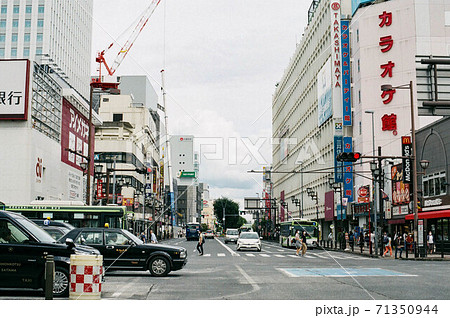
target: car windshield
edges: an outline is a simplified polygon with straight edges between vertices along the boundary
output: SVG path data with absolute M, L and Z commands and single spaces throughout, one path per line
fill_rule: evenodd
M 243 234 L 242 232 L 240 238 L 245 239 L 257 239 L 259 238 L 257 233 L 253 232 L 244 232 Z
M 212 233 L 212 230 L 207 230 L 207 233 Z
M 140 245 L 140 244 L 144 244 L 145 243 L 133 234 L 130 232 L 126 230 L 122 230 L 125 234 L 137 244 Z
M 197 225 L 187 225 L 187 228 L 190 230 L 195 230 L 199 229 L 199 226 Z
M 228 230 L 227 233 L 227 235 L 238 235 L 238 231 L 236 230 Z
M 40 242 L 47 243 L 55 243 L 55 239 L 41 228 L 37 225 L 26 218 L 21 216 L 19 216 L 14 219 L 23 226 L 37 238 Z

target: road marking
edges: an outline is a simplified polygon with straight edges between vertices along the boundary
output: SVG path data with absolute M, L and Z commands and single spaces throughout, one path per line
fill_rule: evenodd
M 119 297 L 126 291 L 131 288 L 135 284 L 138 279 L 136 278 L 135 278 L 130 282 L 124 286 L 121 286 L 122 291 L 118 291 L 114 293 L 113 293 L 111 297 Z
M 210 254 L 205 254 L 202 256 L 206 257 L 210 257 L 212 255 Z
M 298 258 L 300 256 L 296 255 L 287 255 L 290 257 L 294 258 Z
M 265 254 L 260 254 L 260 256 L 265 257 L 271 257 L 269 255 Z
M 390 270 L 383 269 L 379 268 L 276 268 L 288 276 L 293 277 L 341 277 L 364 276 L 376 276 L 391 277 L 400 276 L 407 277 L 418 276 Z
M 283 249 L 277 249 L 278 251 L 282 252 L 286 251 Z
M 277 254 L 274 255 L 275 257 L 284 258 L 285 256 Z
M 217 256 L 220 257 L 225 257 L 225 253 L 218 253 Z
M 245 256 L 255 257 L 255 255 L 253 254 L 248 253 L 244 255 L 247 255 Z
M 239 254 L 237 253 L 236 252 L 232 250 L 218 239 L 217 238 L 213 238 L 218 242 L 226 249 L 234 256 L 235 254 Z
M 327 257 L 320 254 L 313 254 L 316 256 L 324 259 L 328 259 L 331 257 Z
M 253 291 L 257 291 L 261 289 L 260 288 L 256 283 L 241 267 L 237 265 L 235 265 L 236 267 L 248 282 L 249 283 L 252 285 L 253 289 Z

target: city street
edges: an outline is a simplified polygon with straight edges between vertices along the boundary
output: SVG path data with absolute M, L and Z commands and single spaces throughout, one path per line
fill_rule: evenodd
M 282 248 L 273 242 L 263 242 L 262 251 L 236 251 L 234 244 L 223 244 L 223 238 L 209 239 L 204 245 L 204 255 L 200 256 L 195 252 L 196 242 L 178 238 L 164 243 L 188 248 L 188 263 L 182 270 L 173 272 L 163 278 L 152 277 L 148 272 L 138 272 L 122 271 L 107 273 L 102 289 L 102 299 L 180 300 L 185 299 L 215 300 L 226 299 L 241 300 L 311 300 L 332 299 L 379 300 L 412 299 L 433 300 L 444 299 L 450 292 L 450 283 L 447 278 L 450 274 L 448 263 L 444 261 L 411 261 L 388 259 L 378 259 L 352 254 L 333 251 L 309 250 L 304 258 L 295 256 L 295 250 Z M 0 290 L 0 299 L 43 299 L 42 293 L 33 291 L 27 292 L 13 292 L 6 290 Z

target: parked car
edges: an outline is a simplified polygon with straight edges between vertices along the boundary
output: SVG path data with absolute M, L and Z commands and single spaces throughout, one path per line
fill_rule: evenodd
M 242 249 L 250 249 L 255 248 L 259 253 L 261 250 L 261 243 L 260 238 L 256 232 L 243 232 L 239 237 L 236 248 L 238 251 Z
M 29 219 L 38 225 L 53 237 L 55 241 L 59 240 L 60 238 L 75 228 L 74 226 L 68 223 L 55 221 L 47 220 L 45 220 Z
M 214 234 L 212 230 L 207 230 L 205 234 L 205 238 L 209 239 L 213 239 L 214 238 Z
M 52 226 L 64 228 L 68 229 L 69 231 L 76 228 L 72 224 L 65 222 L 55 221 L 51 220 L 33 219 L 29 219 L 33 222 L 42 227 L 45 226 Z
M 67 296 L 69 293 L 70 273 L 70 254 L 99 255 L 99 251 L 89 247 L 76 245 L 69 239 L 63 243 L 58 243 L 45 231 L 25 217 L 16 213 L 4 211 L 0 211 L 0 288 L 24 288 L 39 289 L 44 288 L 44 282 L 45 264 L 47 255 L 54 255 L 55 271 L 53 292 L 54 296 Z
M 165 276 L 171 271 L 181 270 L 187 262 L 187 252 L 185 248 L 159 244 L 145 243 L 127 230 L 111 228 L 76 228 L 71 231 L 60 239 L 61 242 L 68 238 L 72 239 L 75 243 L 84 244 L 98 249 L 103 256 L 105 271 L 118 270 L 149 270 L 153 276 Z
M 225 239 L 225 244 L 229 243 L 227 242 L 232 242 L 237 243 L 238 237 L 239 239 L 239 234 L 238 229 L 227 229 Z

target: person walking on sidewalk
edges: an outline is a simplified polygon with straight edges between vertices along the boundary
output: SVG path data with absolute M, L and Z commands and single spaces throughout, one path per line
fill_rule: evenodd
M 199 240 L 197 245 L 197 249 L 199 253 L 200 256 L 202 256 L 204 251 L 203 250 L 204 236 L 200 230 L 199 233 Z
M 306 231 L 303 231 L 301 238 L 302 250 L 301 255 L 304 256 L 307 250 L 306 237 Z
M 387 243 L 385 245 L 385 250 L 383 254 L 383 258 L 387 253 L 389 251 L 391 258 L 392 256 L 392 241 L 390 235 L 387 235 Z
M 363 231 L 361 231 L 358 238 L 358 243 L 360 247 L 361 254 L 363 253 L 365 240 L 364 236 Z
M 157 244 L 158 242 L 156 235 L 153 232 L 153 230 L 150 230 L 150 243 L 152 243 Z
M 400 251 L 400 255 L 399 257 L 401 260 L 402 256 L 402 253 L 404 249 L 405 244 L 404 237 L 404 236 L 400 234 L 400 231 L 397 235 L 395 245 L 396 249 L 395 250 L 395 259 L 397 259 L 397 252 Z
M 349 246 L 350 246 L 352 253 L 354 250 L 354 235 L 352 231 L 350 231 L 349 236 Z
M 302 247 L 300 239 L 300 232 L 301 231 L 297 230 L 295 236 L 295 240 L 296 254 L 297 256 L 301 256 L 299 255 L 300 251 L 301 247 Z
M 431 231 L 429 231 L 429 235 L 428 233 L 427 237 L 428 253 L 431 254 L 433 253 L 434 247 L 434 241 L 433 236 Z

